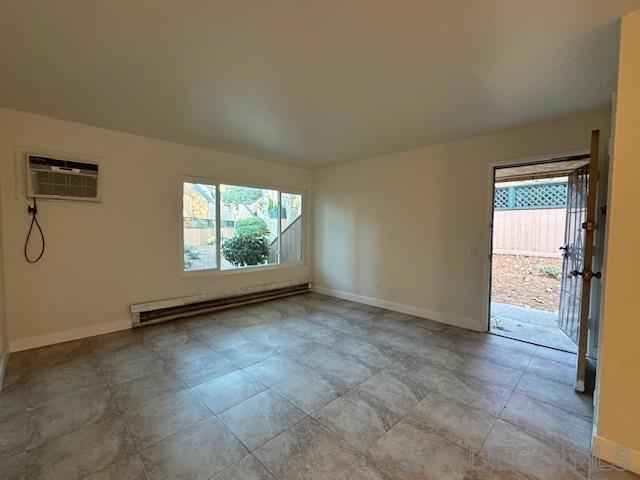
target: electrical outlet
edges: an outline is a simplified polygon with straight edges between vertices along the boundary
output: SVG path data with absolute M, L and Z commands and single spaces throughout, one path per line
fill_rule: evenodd
M 381 290 L 382 288 L 382 284 L 383 286 L 382 282 L 378 281 L 379 282 L 376 282 L 375 286 L 376 290 Z

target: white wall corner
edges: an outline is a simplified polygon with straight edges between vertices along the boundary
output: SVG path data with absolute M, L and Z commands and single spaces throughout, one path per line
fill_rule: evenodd
M 21 338 L 10 340 L 9 345 L 9 352 L 15 352 L 55 344 L 113 332 L 132 328 L 132 324 L 131 319 L 127 319 L 76 328 L 63 331 L 28 337 Z
M 640 474 L 640 451 L 630 449 L 618 443 L 594 434 L 592 441 L 592 455 L 621 469 Z M 596 468 L 601 469 L 610 468 L 603 465 L 597 465 Z
M 2 385 L 3 387 L 5 374 L 8 358 L 8 352 L 1 348 L 0 353 L 0 392 L 2 389 Z
M 478 323 L 472 319 L 458 316 L 442 312 L 437 312 L 409 305 L 402 304 L 385 300 L 333 289 L 321 286 L 313 285 L 312 291 L 322 294 L 369 305 L 374 306 L 431 320 L 445 324 L 481 332 L 485 331 Z

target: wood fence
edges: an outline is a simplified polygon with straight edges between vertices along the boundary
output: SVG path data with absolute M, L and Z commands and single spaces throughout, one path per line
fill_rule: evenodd
M 494 210 L 493 236 L 493 254 L 499 254 L 548 257 L 555 257 L 559 258 L 562 256 L 559 247 L 564 244 L 566 208 L 540 208 L 532 209 Z
M 302 216 L 298 216 L 288 227 L 283 230 L 281 237 L 281 262 L 297 261 L 302 259 Z M 269 262 L 273 263 L 277 262 L 278 252 L 278 245 L 276 241 L 270 245 L 269 258 Z

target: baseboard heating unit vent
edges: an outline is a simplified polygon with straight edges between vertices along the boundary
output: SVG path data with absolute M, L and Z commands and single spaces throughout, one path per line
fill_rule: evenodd
M 218 298 L 206 298 L 198 296 L 132 305 L 131 310 L 133 326 L 137 327 L 169 320 L 206 313 L 227 308 L 303 293 L 309 291 L 310 287 L 309 283 L 305 283 L 283 287 L 226 296 Z

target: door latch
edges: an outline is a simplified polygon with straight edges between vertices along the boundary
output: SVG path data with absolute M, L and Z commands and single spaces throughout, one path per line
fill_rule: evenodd
M 602 275 L 601 272 L 593 272 L 588 270 L 586 271 L 581 271 L 574 270 L 570 272 L 574 277 L 581 276 L 586 280 L 590 280 L 594 277 L 600 279 Z

